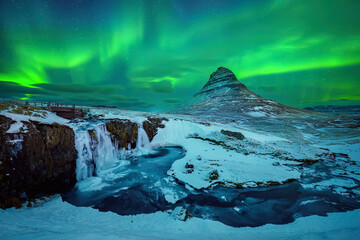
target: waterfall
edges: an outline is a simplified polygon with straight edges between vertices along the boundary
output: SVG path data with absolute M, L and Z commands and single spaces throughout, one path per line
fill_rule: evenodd
M 95 162 L 97 170 L 101 170 L 114 163 L 118 158 L 118 154 L 117 147 L 114 146 L 111 140 L 110 135 L 106 129 L 106 125 L 102 124 L 95 129 L 98 143 L 97 142 L 97 147 L 95 152 L 95 156 L 96 162 Z
M 138 130 L 138 135 L 136 148 L 150 151 L 152 148 L 150 144 L 150 141 L 147 134 L 143 128 L 141 127 L 139 127 Z
M 95 166 L 94 165 L 94 161 L 91 148 L 90 145 L 90 137 L 89 133 L 86 129 L 85 131 L 77 132 L 75 136 L 75 145 L 78 152 L 78 156 L 76 164 L 76 176 L 78 181 L 82 180 L 94 175 Z
M 78 154 L 76 172 L 77 180 L 79 181 L 94 176 L 99 175 L 100 172 L 110 167 L 119 160 L 128 159 L 130 155 L 140 155 L 149 153 L 152 149 L 149 139 L 145 131 L 142 127 L 139 127 L 137 140 L 136 149 L 131 150 L 129 143 L 128 150 L 122 149 L 118 149 L 116 141 L 114 145 L 111 139 L 110 134 L 106 129 L 106 125 L 102 123 L 94 126 L 90 126 L 80 127 L 76 129 L 75 143 Z M 88 132 L 92 130 L 92 135 Z
M 101 124 L 94 127 L 93 131 L 95 132 L 94 138 L 91 138 L 88 129 L 82 130 L 77 132 L 75 138 L 76 148 L 78 152 L 77 165 L 76 172 L 77 180 L 79 181 L 98 174 L 101 170 L 105 169 L 110 166 L 118 159 L 120 159 L 123 151 L 120 151 L 114 146 L 104 124 Z

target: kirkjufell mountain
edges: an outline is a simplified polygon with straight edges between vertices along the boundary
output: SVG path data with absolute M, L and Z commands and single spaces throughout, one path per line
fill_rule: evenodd
M 215 72 L 211 74 L 209 79 L 202 89 L 178 108 L 171 112 L 180 113 L 184 113 L 197 115 L 198 114 L 204 114 L 225 115 L 237 113 L 244 116 L 244 114 L 256 117 L 293 113 L 297 113 L 304 112 L 304 110 L 298 109 L 283 105 L 273 100 L 266 99 L 249 90 L 245 85 L 238 80 L 232 71 L 224 67 L 219 67 Z

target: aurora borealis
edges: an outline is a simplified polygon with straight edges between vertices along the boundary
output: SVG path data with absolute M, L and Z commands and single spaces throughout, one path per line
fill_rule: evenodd
M 360 100 L 360 0 L 276 0 L 272 1 L 258 0 L 168 0 L 134 0 L 130 1 L 92 0 L 38 1 L 2 0 L 0 4 L 0 98 L 24 99 L 95 105 L 115 105 L 121 108 L 154 111 L 170 109 L 197 92 L 206 82 L 210 74 L 220 66 L 230 68 L 250 89 L 264 97 L 273 99 L 290 106 L 301 107 L 325 104 L 358 104 Z

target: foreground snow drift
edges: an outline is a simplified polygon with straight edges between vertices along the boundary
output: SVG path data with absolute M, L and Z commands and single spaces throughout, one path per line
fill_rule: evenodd
M 0 227 L 1 239 L 23 240 L 30 239 L 84 239 L 88 240 L 97 239 L 192 239 L 297 239 L 355 239 L 360 233 L 360 210 L 343 213 L 333 213 L 326 217 L 315 216 L 300 218 L 294 222 L 286 225 L 269 225 L 253 228 L 233 228 L 214 221 L 192 218 L 185 222 L 175 220 L 173 215 L 166 212 L 159 212 L 152 214 L 142 214 L 134 216 L 122 216 L 109 212 L 104 213 L 94 209 L 85 207 L 75 207 L 65 202 L 62 202 L 60 197 L 54 197 L 53 199 L 34 208 L 0 210 Z

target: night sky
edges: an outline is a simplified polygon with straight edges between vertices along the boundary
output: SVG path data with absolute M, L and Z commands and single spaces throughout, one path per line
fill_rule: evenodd
M 40 1 L 0 0 L 0 98 L 47 101 L 49 100 L 84 105 L 115 105 L 121 108 L 151 111 L 169 110 L 199 91 L 208 79 L 210 74 L 220 66 L 229 67 L 248 88 L 264 97 L 276 100 L 283 104 L 298 107 L 329 104 L 360 104 L 360 0 L 278 0 L 274 1 L 256 0 L 142 0 L 121 1 L 117 0 L 58 0 Z

